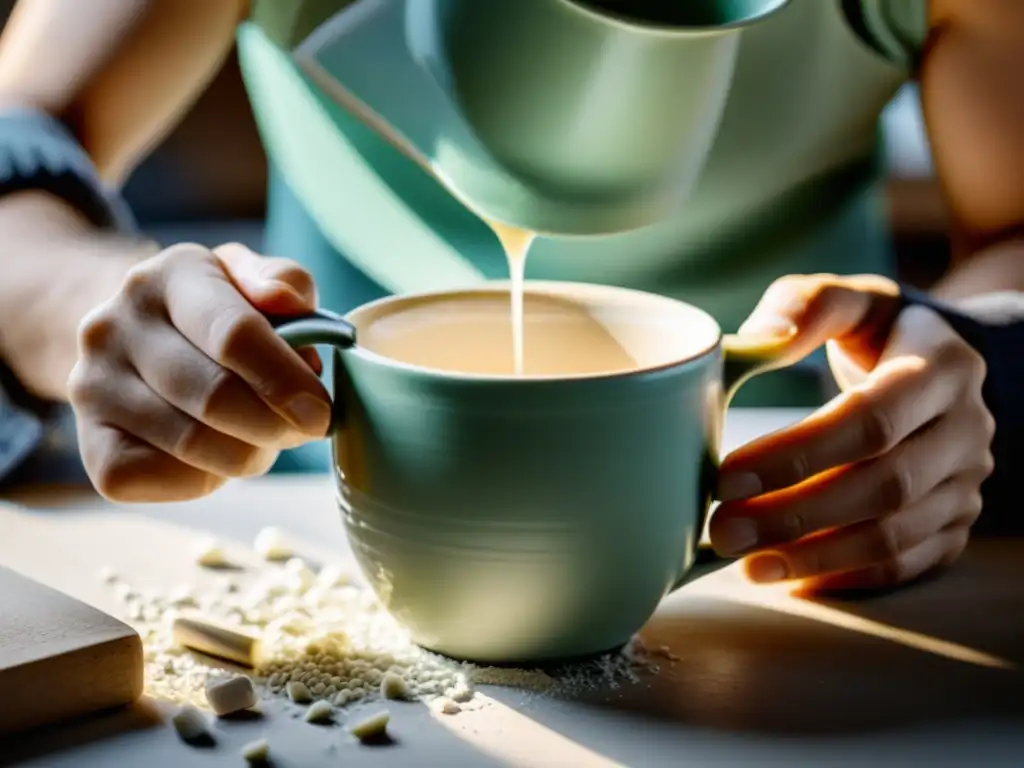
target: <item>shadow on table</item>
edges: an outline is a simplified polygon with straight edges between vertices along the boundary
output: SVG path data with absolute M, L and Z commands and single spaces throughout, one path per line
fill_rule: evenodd
M 337 726 L 312 726 L 279 710 L 267 715 L 216 719 L 213 726 L 214 737 L 206 744 L 188 746 L 182 743 L 166 720 L 173 708 L 170 704 L 143 699 L 126 709 L 55 726 L 46 727 L 0 741 L 0 768 L 25 764 L 59 768 L 121 768 L 180 768 L 185 765 L 236 766 L 246 762 L 238 755 L 242 745 L 264 736 L 270 741 L 272 756 L 267 765 L 276 768 L 308 768 L 331 765 L 370 764 L 383 768 L 403 768 L 424 763 L 418 761 L 426 754 L 440 765 L 472 766 L 500 768 L 505 764 L 436 721 L 423 704 L 401 703 L 391 706 L 392 720 L 389 737 L 373 744 L 360 744 L 342 727 L 351 714 L 339 715 Z
M 978 719 L 1024 721 L 1024 541 L 978 541 L 956 567 L 937 578 L 868 600 L 805 600 L 782 589 L 750 586 L 733 567 L 696 581 L 668 599 L 641 634 L 647 648 L 654 651 L 659 674 L 618 689 L 573 697 L 595 714 L 636 717 L 636 723 L 675 723 L 684 731 L 729 733 L 770 740 L 798 736 L 822 738 L 939 728 Z M 572 733 L 567 725 L 562 734 L 585 744 L 587 733 Z
M 162 726 L 162 720 L 159 710 L 151 701 L 143 699 L 129 707 L 79 719 L 58 725 L 38 728 L 26 733 L 0 738 L 0 768 L 17 765 L 28 760 L 41 760 L 45 757 L 73 750 L 101 740 Z

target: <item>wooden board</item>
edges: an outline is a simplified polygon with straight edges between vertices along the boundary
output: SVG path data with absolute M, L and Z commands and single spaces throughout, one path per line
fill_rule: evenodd
M 11 733 L 84 715 L 133 702 L 140 696 L 143 685 L 142 641 L 131 627 L 83 602 L 7 568 L 0 567 L 0 734 Z

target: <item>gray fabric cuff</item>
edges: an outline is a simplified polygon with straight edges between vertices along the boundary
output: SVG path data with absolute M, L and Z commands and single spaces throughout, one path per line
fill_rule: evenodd
M 43 111 L 25 108 L 0 109 L 0 196 L 19 191 L 36 190 L 47 191 L 68 202 L 98 227 L 134 232 L 138 227 L 128 206 L 118 191 L 105 187 L 91 159 L 68 129 L 58 120 Z
M 59 121 L 42 111 L 19 108 L 0 110 L 0 197 L 20 191 L 38 190 L 48 192 L 66 201 L 99 228 L 130 232 L 137 231 L 136 223 L 126 203 L 117 191 L 105 188 L 90 158 L 67 128 Z M 46 438 L 48 426 L 57 404 L 43 402 L 25 391 L 4 361 L 0 359 L 0 486 Z

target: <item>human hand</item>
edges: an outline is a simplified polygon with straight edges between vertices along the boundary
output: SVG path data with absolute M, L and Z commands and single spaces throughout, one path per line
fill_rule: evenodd
M 811 590 L 867 589 L 894 586 L 954 561 L 963 551 L 982 506 L 979 486 L 994 468 L 990 445 L 996 426 L 981 397 L 985 370 L 983 359 L 934 312 L 917 306 L 899 310 L 898 287 L 885 277 L 812 275 L 785 277 L 771 286 L 739 333 L 793 333 L 788 357 L 801 358 L 826 342 L 831 367 L 843 391 L 834 400 L 798 424 L 761 438 L 727 455 L 720 470 L 719 505 L 708 526 L 712 544 L 724 556 L 748 555 L 744 563 L 749 578 L 760 583 L 799 578 Z
M 229 478 L 262 474 L 270 468 L 280 450 L 325 436 L 332 405 L 317 375 L 321 365 L 313 348 L 294 352 L 273 330 L 265 315 L 291 316 L 308 313 L 316 307 L 316 291 L 311 276 L 291 260 L 261 257 L 241 245 L 226 245 L 212 251 L 197 245 L 177 245 L 131 269 L 118 293 L 86 315 L 79 330 L 79 359 L 71 374 L 67 390 L 76 416 L 80 449 L 88 475 L 103 497 L 122 502 L 187 500 L 209 494 Z

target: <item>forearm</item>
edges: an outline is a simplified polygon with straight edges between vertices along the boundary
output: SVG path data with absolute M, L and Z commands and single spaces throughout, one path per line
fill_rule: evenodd
M 0 198 L 0 230 L 5 234 L 0 241 L 0 356 L 28 391 L 43 399 L 64 400 L 66 383 L 77 356 L 76 330 L 84 314 L 116 291 L 129 267 L 157 251 L 153 244 L 95 228 L 69 205 L 45 192 L 26 192 Z
M 72 129 L 104 180 L 118 186 L 158 141 L 171 129 L 215 75 L 232 49 L 235 26 L 247 14 L 248 0 L 20 0 L 0 39 L 0 107 L 29 106 L 61 118 Z

